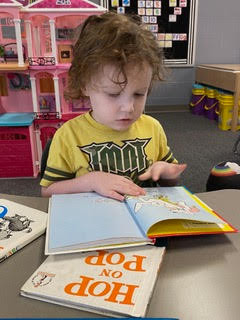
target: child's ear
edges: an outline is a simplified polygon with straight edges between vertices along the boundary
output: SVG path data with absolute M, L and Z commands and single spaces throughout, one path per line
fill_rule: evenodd
M 84 87 L 82 90 L 83 94 L 87 97 L 89 97 L 89 91 L 87 87 Z

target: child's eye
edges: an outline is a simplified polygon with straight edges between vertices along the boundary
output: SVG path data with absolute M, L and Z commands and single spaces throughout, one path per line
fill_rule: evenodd
M 145 93 L 135 93 L 136 98 L 137 97 L 141 97 L 145 96 Z
M 114 93 L 110 92 L 105 92 L 105 94 L 111 98 L 115 98 L 119 96 L 120 94 L 120 92 L 115 92 L 117 93 L 113 92 Z
M 106 94 L 110 97 L 114 97 L 112 98 L 117 97 L 121 94 L 119 93 L 108 93 Z
M 120 96 L 119 95 L 119 93 L 113 93 L 115 94 L 111 93 L 113 94 L 109 94 L 109 96 L 114 97 Z

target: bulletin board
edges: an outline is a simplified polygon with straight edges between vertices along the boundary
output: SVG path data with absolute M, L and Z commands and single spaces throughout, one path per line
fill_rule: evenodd
M 116 10 L 119 14 L 124 13 L 131 13 L 138 14 L 144 23 L 146 23 L 148 29 L 153 32 L 161 48 L 163 49 L 165 57 L 165 62 L 167 65 L 180 66 L 190 66 L 194 65 L 195 47 L 195 36 L 197 12 L 197 0 L 157 0 L 149 1 L 127 0 L 102 0 L 100 4 L 110 10 Z

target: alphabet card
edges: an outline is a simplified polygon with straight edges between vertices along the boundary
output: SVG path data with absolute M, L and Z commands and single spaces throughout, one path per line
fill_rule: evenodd
M 128 316 L 137 317 L 144 317 L 152 294 L 165 249 L 164 247 L 144 246 L 145 247 L 130 248 L 111 250 L 102 250 L 91 252 L 49 256 L 27 281 L 21 289 L 21 295 L 31 298 L 43 301 L 62 305 L 86 311 L 117 317 L 124 317 Z

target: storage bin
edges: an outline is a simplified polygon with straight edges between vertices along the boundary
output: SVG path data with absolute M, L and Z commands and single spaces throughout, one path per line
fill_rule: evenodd
M 205 100 L 205 104 L 204 108 L 205 110 L 204 115 L 211 120 L 215 120 L 217 121 L 218 119 L 219 99 L 217 92 L 218 91 L 213 88 L 207 87 L 205 90 L 206 96 Z
M 218 127 L 222 130 L 230 130 L 231 128 L 232 115 L 234 103 L 234 98 L 232 94 L 222 93 L 219 96 L 219 110 Z M 237 130 L 239 130 L 240 128 L 240 109 L 238 112 L 238 119 Z M 240 108 L 240 104 L 239 102 L 239 106 Z
M 194 84 L 192 89 L 192 93 L 190 105 L 190 109 L 193 114 L 199 115 L 203 115 L 204 113 L 205 100 L 206 98 L 205 94 L 205 90 L 204 86 L 198 84 Z

